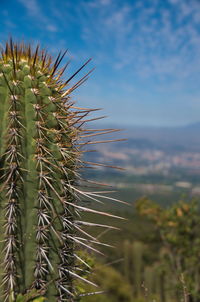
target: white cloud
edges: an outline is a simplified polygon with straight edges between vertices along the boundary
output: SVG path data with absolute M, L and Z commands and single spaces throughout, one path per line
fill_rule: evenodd
M 118 1 L 97 0 L 88 2 L 84 0 L 78 9 L 79 19 L 81 23 L 82 37 L 85 42 L 90 46 L 92 44 L 95 50 L 100 50 L 94 56 L 112 63 L 114 68 L 120 69 L 125 68 L 132 69 L 132 72 L 144 77 L 161 76 L 159 77 L 172 76 L 173 79 L 186 78 L 195 72 L 200 72 L 200 61 L 199 57 L 200 49 L 200 34 L 196 24 L 200 18 L 200 3 L 195 0 L 188 1 L 186 0 L 169 0 L 169 5 L 160 6 L 160 1 L 147 1 L 145 2 L 138 0 L 131 3 L 127 1 Z M 105 1 L 107 5 L 102 5 Z
M 29 15 L 33 18 L 37 18 L 37 25 L 44 29 L 50 33 L 56 33 L 60 29 L 70 34 L 70 27 L 80 30 L 80 36 L 85 49 L 81 48 L 80 53 L 81 57 L 92 56 L 95 58 L 95 64 L 109 65 L 109 69 L 125 72 L 131 76 L 138 76 L 145 79 L 154 77 L 164 81 L 165 79 L 170 77 L 172 81 L 185 81 L 189 78 L 200 73 L 200 34 L 199 30 L 200 10 L 200 3 L 196 0 L 167 0 L 162 3 L 166 3 L 161 6 L 159 0 L 148 0 L 144 1 L 140 0 L 131 1 L 111 0 L 84 0 L 79 2 L 79 5 L 75 5 L 69 2 L 63 2 L 58 9 L 56 0 L 50 0 L 48 9 L 53 18 L 50 18 L 45 9 L 45 13 L 42 8 L 42 3 L 37 0 L 17 0 L 26 8 Z M 69 46 L 65 38 L 64 48 Z
M 36 0 L 17 0 L 23 5 L 24 5 L 30 15 L 34 15 L 36 16 L 41 15 L 41 11 L 38 4 Z
M 110 5 L 112 2 L 112 0 L 100 0 L 101 5 Z
M 18 0 L 26 9 L 29 15 L 34 18 L 37 18 L 37 26 L 45 27 L 49 32 L 57 32 L 58 30 L 56 26 L 52 22 L 43 12 L 37 0 Z
M 46 27 L 47 30 L 51 32 L 57 32 L 58 30 L 56 26 L 52 24 L 48 24 Z
M 88 2 L 87 1 L 87 5 L 91 7 L 93 7 L 106 6 L 112 4 L 112 1 L 114 0 L 93 0 Z

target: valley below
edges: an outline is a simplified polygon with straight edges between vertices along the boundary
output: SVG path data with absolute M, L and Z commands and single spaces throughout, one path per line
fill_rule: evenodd
M 96 180 L 100 182 L 103 180 L 106 184 L 117 190 L 120 197 L 129 202 L 133 202 L 143 196 L 147 196 L 164 205 L 173 203 L 173 201 L 184 197 L 191 198 L 200 196 L 200 135 L 199 137 L 200 124 L 197 124 L 174 128 L 138 127 L 127 128 L 127 129 L 114 135 L 108 135 L 102 139 L 112 139 L 125 138 L 125 141 L 105 144 L 98 144 L 95 152 L 90 152 L 85 155 L 85 159 L 90 162 L 101 164 L 94 169 L 90 169 L 85 173 L 84 177 Z M 112 167 L 115 166 L 123 170 L 100 166 L 105 164 Z

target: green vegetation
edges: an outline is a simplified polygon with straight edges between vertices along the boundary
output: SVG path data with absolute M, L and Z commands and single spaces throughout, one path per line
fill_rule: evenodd
M 200 247 L 200 240 L 199 236 L 200 228 L 200 218 L 198 203 L 195 201 L 188 203 L 181 201 L 170 208 L 164 210 L 156 204 L 144 198 L 137 203 L 137 210 L 143 215 L 145 215 L 154 222 L 159 233 L 162 244 L 165 249 L 165 259 L 169 268 L 171 273 L 170 280 L 173 280 L 173 284 L 179 285 L 181 276 L 184 276 L 184 281 L 190 294 L 189 296 L 191 301 L 199 301 L 200 297 L 200 289 L 199 285 L 200 273 L 199 255 Z
M 106 258 L 95 258 L 98 264 L 96 269 L 105 273 L 96 273 L 95 280 L 100 286 L 100 290 L 105 290 L 104 294 L 100 295 L 84 297 L 83 301 L 88 302 L 111 301 L 144 302 L 148 301 L 171 302 L 187 301 L 188 302 L 200 302 L 199 278 L 200 276 L 199 258 L 200 242 L 199 238 L 200 224 L 200 213 L 197 199 L 189 202 L 181 201 L 167 208 L 164 208 L 147 198 L 143 198 L 138 200 L 131 212 L 124 214 L 129 220 L 118 224 L 122 231 L 111 231 L 103 235 L 104 240 L 114 242 L 116 249 L 109 250 L 105 248 Z M 120 292 L 118 283 L 117 278 L 121 279 Z M 128 296 L 120 295 L 124 292 L 126 294 L 129 287 Z
M 31 290 L 30 292 L 24 295 L 20 294 L 17 296 L 16 301 L 17 302 L 43 302 L 46 300 L 44 297 L 38 297 L 38 294 L 36 290 Z

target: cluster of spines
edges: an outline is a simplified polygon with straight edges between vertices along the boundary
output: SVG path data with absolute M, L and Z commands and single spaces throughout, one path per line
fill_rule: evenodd
M 4 273 L 3 284 L 5 301 L 7 301 L 20 290 L 25 290 L 24 286 L 25 270 L 20 262 L 26 251 L 26 247 L 29 243 L 29 235 L 26 230 L 27 224 L 21 221 L 21 216 L 28 213 L 23 211 L 32 198 L 30 190 L 37 191 L 32 205 L 36 213 L 36 223 L 31 227 L 29 222 L 28 232 L 35 233 L 35 243 L 36 247 L 35 256 L 33 289 L 48 291 L 48 275 L 52 274 L 57 292 L 57 301 L 72 301 L 75 293 L 72 280 L 76 277 L 82 279 L 76 271 L 75 259 L 82 260 L 75 254 L 75 245 L 81 245 L 98 252 L 91 244 L 100 242 L 81 229 L 81 225 L 88 225 L 86 222 L 75 220 L 79 211 L 87 211 L 109 216 L 113 215 L 90 209 L 78 204 L 80 196 L 94 201 L 101 202 L 102 192 L 92 193 L 78 189 L 75 182 L 79 178 L 78 169 L 86 165 L 103 165 L 93 163 L 81 162 L 79 158 L 83 146 L 94 143 L 101 143 L 101 141 L 94 142 L 86 140 L 92 136 L 109 133 L 117 130 L 111 129 L 104 129 L 99 131 L 90 129 L 84 130 L 83 125 L 91 119 L 83 119 L 93 110 L 75 107 L 69 100 L 69 94 L 86 80 L 91 71 L 69 89 L 68 84 L 74 77 L 90 60 L 89 60 L 70 77 L 67 81 L 63 82 L 62 77 L 68 63 L 61 70 L 57 70 L 65 54 L 60 53 L 53 64 L 52 58 L 43 51 L 39 51 L 38 45 L 33 53 L 31 47 L 24 44 L 13 44 L 11 39 L 2 52 L 0 72 L 7 90 L 8 99 L 3 100 L 5 104 L 4 108 L 7 112 L 9 122 L 3 128 L 2 136 L 1 157 L 4 161 L 1 192 L 5 198 L 4 207 L 5 217 L 4 247 L 3 252 L 4 256 L 3 269 Z M 88 223 L 89 226 L 111 227 L 106 225 Z M 52 249 L 57 258 L 52 264 Z M 76 233 L 80 233 L 90 239 L 78 237 Z M 28 189 L 24 190 L 25 182 L 28 182 Z M 108 197 L 108 199 L 121 202 L 120 200 L 114 199 Z M 79 142 L 80 138 L 87 141 Z M 9 73 L 4 70 L 9 68 Z M 24 136 L 26 142 L 24 147 Z
M 38 200 L 36 236 L 36 258 L 34 271 L 34 275 L 35 279 L 33 285 L 37 289 L 42 289 L 46 287 L 47 280 L 47 276 L 49 273 L 50 266 L 49 268 L 49 234 L 51 223 L 51 217 L 49 205 L 51 201 L 51 196 L 50 198 L 49 191 L 45 179 L 49 178 L 51 171 L 51 161 L 49 160 L 49 156 L 52 156 L 47 146 L 47 131 L 45 127 L 45 120 L 46 116 L 44 105 L 44 104 L 37 102 L 33 107 L 35 111 L 36 129 L 36 133 L 35 144 L 36 142 L 35 154 L 36 168 L 38 172 L 38 193 L 37 200 Z M 36 98 L 39 93 L 38 87 L 33 87 Z
M 21 230 L 20 213 L 19 202 L 20 204 L 21 192 L 23 181 L 21 163 L 23 159 L 22 150 L 22 134 L 23 126 L 20 119 L 20 105 L 18 96 L 16 92 L 17 88 L 16 83 L 14 80 L 9 84 L 8 80 L 3 73 L 3 80 L 6 84 L 5 86 L 9 92 L 8 96 L 3 105 L 8 108 L 8 115 L 4 119 L 3 123 L 7 123 L 6 136 L 6 150 L 3 155 L 5 164 L 3 168 L 3 185 L 4 193 L 3 198 L 7 199 L 7 203 L 5 205 L 3 213 L 5 218 L 4 221 L 4 231 L 5 237 L 3 251 L 3 262 L 4 270 L 2 282 L 2 286 L 6 285 L 4 294 L 5 300 L 9 295 L 14 297 L 14 293 L 15 289 L 18 285 L 17 274 L 18 276 L 20 266 L 19 261 L 21 260 L 20 253 Z M 21 275 L 23 270 L 21 266 Z M 5 68 L 9 67 L 7 64 Z

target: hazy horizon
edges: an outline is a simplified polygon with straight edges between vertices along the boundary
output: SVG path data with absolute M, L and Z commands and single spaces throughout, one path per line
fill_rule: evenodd
M 192 127 L 195 128 L 195 127 L 199 128 L 200 126 L 200 120 L 187 123 L 177 124 L 154 124 L 148 124 L 142 123 L 140 124 L 124 122 L 122 123 L 114 122 L 108 117 L 104 118 L 106 119 L 102 119 L 102 120 L 95 123 L 95 122 L 93 123 L 96 128 L 99 126 L 101 127 L 105 126 L 106 127 L 122 127 L 122 130 L 124 130 L 132 128 L 149 128 L 147 127 L 154 128 L 164 128 L 168 129 L 179 128 L 188 128 Z

